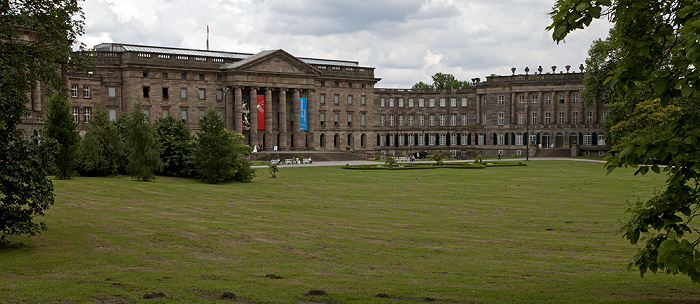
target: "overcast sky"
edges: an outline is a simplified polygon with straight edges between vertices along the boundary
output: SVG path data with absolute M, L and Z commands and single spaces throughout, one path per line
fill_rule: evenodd
M 606 21 L 594 21 L 590 28 L 570 34 L 565 43 L 555 44 L 545 27 L 550 24 L 549 13 L 556 0 L 254 0 L 89 0 L 81 2 L 86 18 L 85 31 L 81 41 L 89 47 L 105 42 L 202 49 L 206 49 L 207 24 L 210 30 L 209 50 L 253 53 L 273 49 L 283 49 L 294 56 L 358 61 L 361 66 L 375 67 L 375 77 L 382 78 L 377 86 L 387 88 L 409 88 L 418 81 L 432 83 L 430 76 L 437 72 L 450 73 L 462 81 L 493 74 L 510 75 L 512 66 L 517 68 L 516 73 L 523 73 L 526 66 L 534 73 L 539 65 L 549 72 L 555 64 L 562 71 L 567 64 L 576 70 L 585 60 L 590 44 L 596 39 L 605 38 L 611 25 Z

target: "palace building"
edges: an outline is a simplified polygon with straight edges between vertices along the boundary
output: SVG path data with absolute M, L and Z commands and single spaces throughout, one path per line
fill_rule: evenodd
M 533 155 L 539 150 L 554 149 L 571 151 L 570 155 L 602 154 L 607 150 L 603 138 L 603 125 L 607 111 L 603 105 L 585 106 L 581 98 L 583 67 L 577 72 L 555 70 L 543 73 L 541 66 L 536 73 L 515 74 L 507 76 L 490 75 L 483 81 L 474 78 L 472 88 L 459 90 L 422 90 L 377 88 L 380 78 L 375 77 L 375 69 L 350 61 L 296 57 L 282 50 L 273 50 L 252 54 L 111 43 L 104 43 L 94 47 L 96 60 L 95 70 L 85 74 L 70 74 L 67 79 L 74 120 L 83 136 L 95 111 L 105 111 L 111 121 L 129 110 L 138 102 L 152 121 L 169 115 L 184 120 L 195 133 L 198 129 L 198 121 L 208 107 L 215 107 L 225 119 L 227 128 L 243 133 L 247 144 L 258 147 L 264 151 L 286 150 L 351 151 L 365 156 L 379 154 L 400 156 L 415 152 L 443 151 L 458 157 L 470 157 L 478 154 L 516 156 Z

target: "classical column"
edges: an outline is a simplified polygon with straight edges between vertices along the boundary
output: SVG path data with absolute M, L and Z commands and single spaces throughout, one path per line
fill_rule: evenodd
M 540 91 L 538 93 L 538 105 L 537 107 L 538 117 L 542 117 L 539 119 L 544 119 L 543 106 L 544 102 L 545 102 L 543 98 L 543 93 L 544 92 Z
M 250 131 L 251 145 L 258 145 L 259 143 L 258 139 L 257 120 L 257 88 L 251 86 L 250 91 L 250 102 L 249 106 L 250 110 Z
M 307 134 L 307 144 L 308 142 L 307 149 L 315 149 L 314 129 L 315 131 L 315 118 L 318 113 L 317 108 L 314 106 L 315 102 L 315 90 L 310 90 L 310 92 L 307 96 L 307 125 L 308 129 Z
M 555 90 L 551 92 L 552 112 L 553 118 L 555 122 L 554 124 L 558 126 L 559 124 L 559 102 L 558 95 L 557 97 Z
M 291 132 L 294 136 L 294 140 L 293 147 L 301 147 L 300 142 L 301 144 L 300 119 L 300 110 L 299 105 L 300 93 L 299 89 L 293 89 L 292 107 L 293 123 Z
M 272 89 L 266 87 L 265 92 L 265 141 L 264 145 L 266 149 L 272 149 L 274 145 L 273 123 L 273 119 L 274 107 L 272 101 Z
M 482 120 L 481 119 L 481 112 L 482 98 L 485 98 L 484 95 L 477 95 L 476 98 L 476 124 L 481 124 Z
M 239 87 L 234 87 L 234 104 L 232 112 L 233 112 L 233 116 L 234 130 L 242 134 L 243 113 L 242 112 L 242 89 Z
M 287 107 L 287 98 L 286 89 L 281 88 L 279 91 L 279 118 L 278 127 L 280 134 L 280 140 L 279 145 L 280 150 L 286 149 L 288 146 L 288 124 L 287 120 L 288 116 Z
M 516 97 L 517 97 L 515 92 L 512 92 L 511 95 L 510 111 L 509 116 L 510 118 L 508 124 L 513 124 L 513 122 L 515 118 L 516 101 Z

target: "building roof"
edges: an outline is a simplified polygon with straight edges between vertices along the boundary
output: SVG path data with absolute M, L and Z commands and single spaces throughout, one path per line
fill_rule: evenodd
M 208 57 L 241 60 L 247 59 L 251 57 L 258 56 L 266 52 L 272 52 L 267 50 L 257 54 L 227 52 L 189 49 L 138 45 L 134 45 L 115 43 L 103 43 L 93 47 L 96 51 L 119 52 L 138 52 L 175 55 Z M 359 67 L 359 63 L 354 61 L 335 60 L 327 59 L 309 58 L 295 57 L 310 65 L 323 65 L 332 66 L 355 67 Z

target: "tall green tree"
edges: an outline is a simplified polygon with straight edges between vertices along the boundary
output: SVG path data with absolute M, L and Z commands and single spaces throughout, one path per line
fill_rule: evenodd
M 35 146 L 23 140 L 17 130 L 17 126 L 21 121 L 22 116 L 28 113 L 26 106 L 28 92 L 34 90 L 38 82 L 57 92 L 65 90 L 59 70 L 78 70 L 76 60 L 81 57 L 73 54 L 71 45 L 83 31 L 84 18 L 76 0 L 35 0 L 33 1 L 0 1 L 0 144 L 0 206 L 0 246 L 6 243 L 6 235 L 34 235 L 47 228 L 46 224 L 33 222 L 53 203 L 53 186 L 46 176 L 53 160 L 47 146 Z M 26 31 L 31 33 L 30 41 L 20 39 L 20 31 Z
M 114 176 L 118 175 L 120 171 L 120 167 L 124 167 L 126 163 L 126 155 L 124 152 L 124 143 L 119 134 L 117 128 L 116 123 L 109 121 L 106 112 L 97 110 L 94 114 L 84 138 L 80 144 L 77 154 L 77 166 L 78 171 L 81 175 L 92 176 Z
M 162 172 L 165 175 L 181 177 L 191 177 L 195 175 L 194 160 L 194 140 L 186 123 L 180 119 L 176 119 L 172 116 L 167 116 L 156 121 L 154 125 L 157 143 L 160 147 L 160 158 L 164 165 Z
M 434 80 L 432 84 L 428 84 L 421 82 L 414 84 L 412 88 L 415 89 L 434 89 L 438 90 L 451 89 L 466 89 L 472 86 L 471 82 L 467 81 L 461 81 L 456 79 L 454 75 L 442 73 L 439 72 L 430 77 Z
M 666 173 L 666 188 L 648 200 L 638 202 L 627 211 L 632 214 L 620 231 L 631 244 L 644 243 L 629 263 L 629 269 L 637 269 L 642 276 L 648 271 L 687 275 L 693 282 L 700 283 L 700 239 L 694 220 L 700 207 L 700 115 L 692 110 L 675 115 L 668 115 L 664 123 L 652 125 L 641 125 L 626 136 L 613 149 L 614 156 L 609 159 L 606 165 L 609 172 L 623 166 L 638 168 L 635 174 L 645 174 L 649 172 Z M 697 89 L 700 84 L 700 72 L 697 68 L 700 64 L 700 2 L 696 0 L 616 0 L 558 0 L 551 13 L 553 23 L 547 28 L 553 31 L 553 39 L 559 43 L 572 31 L 587 27 L 594 19 L 607 18 L 615 23 L 615 31 L 611 35 L 619 56 L 615 66 L 609 73 L 605 81 L 616 96 L 632 90 L 642 82 L 650 85 L 652 97 L 659 99 L 662 108 L 679 98 L 690 104 L 697 104 L 700 100 Z M 662 168 L 655 164 L 644 166 L 652 158 L 668 165 Z
M 44 125 L 46 136 L 55 140 L 58 144 L 58 150 L 55 159 L 56 176 L 60 179 L 68 179 L 73 175 L 75 162 L 75 152 L 80 142 L 80 137 L 76 130 L 76 125 L 73 121 L 71 111 L 71 107 L 65 94 L 55 92 L 50 95 L 46 102 L 46 117 Z
M 149 118 L 143 111 L 140 104 L 136 103 L 133 107 L 130 113 L 129 119 L 126 124 L 128 132 L 126 143 L 129 148 L 127 171 L 131 174 L 133 179 L 138 179 L 142 181 L 149 181 L 155 179 L 155 172 L 162 170 L 163 164 L 159 156 L 159 148 L 155 139 L 154 132 L 149 122 Z
M 248 146 L 243 144 L 243 135 L 237 132 L 226 130 L 225 125 L 218 113 L 217 109 L 209 108 L 200 120 L 200 125 L 201 133 L 198 133 L 197 146 L 195 153 L 195 158 L 197 169 L 201 179 L 209 183 L 218 183 L 228 181 L 237 181 L 246 182 L 251 180 L 255 176 L 255 172 L 244 158 L 251 153 L 252 149 Z

